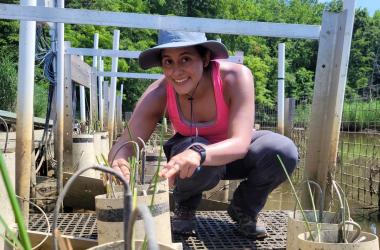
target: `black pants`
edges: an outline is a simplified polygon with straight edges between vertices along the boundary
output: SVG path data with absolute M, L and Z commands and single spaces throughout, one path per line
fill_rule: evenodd
M 220 180 L 231 180 L 244 179 L 235 192 L 233 198 L 232 202 L 243 210 L 249 216 L 256 217 L 263 207 L 271 191 L 286 180 L 286 176 L 278 160 L 277 155 L 280 156 L 289 174 L 293 173 L 298 161 L 298 154 L 297 149 L 293 142 L 288 138 L 279 134 L 269 131 L 256 131 L 253 134 L 250 146 L 246 155 L 243 159 L 237 160 L 223 166 L 208 166 L 202 167 L 189 178 L 182 179 L 177 176 L 176 185 L 173 193 L 176 204 L 192 209 L 196 209 L 201 201 L 203 191 L 209 190 L 216 186 Z M 166 156 L 169 160 L 171 156 L 175 155 L 183 151 L 195 142 L 206 144 L 210 144 L 207 140 L 201 137 L 193 138 L 176 134 L 164 145 L 164 149 Z

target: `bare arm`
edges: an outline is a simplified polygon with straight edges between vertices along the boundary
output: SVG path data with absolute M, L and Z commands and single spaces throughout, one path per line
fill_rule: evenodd
M 134 141 L 138 143 L 141 148 L 141 141 L 137 139 L 139 137 L 145 141 L 147 141 L 154 130 L 157 123 L 162 116 L 163 115 L 166 103 L 166 96 L 165 87 L 161 79 L 150 85 L 139 100 L 128 123 L 129 131 L 126 128 L 122 135 L 112 147 L 109 154 L 108 159 L 109 162 L 116 171 L 120 171 L 129 180 L 129 167 L 127 161 L 128 158 L 134 154 L 134 149 L 132 144 L 126 142 L 130 141 Z
M 216 166 L 226 164 L 238 159 L 242 158 L 246 155 L 251 139 L 254 121 L 254 80 L 251 71 L 244 66 L 236 64 L 226 63 L 226 67 L 225 74 L 223 78 L 225 91 L 227 91 L 230 102 L 229 107 L 230 111 L 229 124 L 228 139 L 217 143 L 206 146 L 206 159 L 203 165 Z
M 254 82 L 252 74 L 250 70 L 244 66 L 226 62 L 222 62 L 221 67 L 222 78 L 224 85 L 224 92 L 225 99 L 229 107 L 229 121 L 228 138 L 220 142 L 205 146 L 206 152 L 206 158 L 203 164 L 205 166 L 216 166 L 223 165 L 242 158 L 246 155 L 251 139 L 253 129 L 254 117 Z M 196 152 L 192 150 L 186 150 L 175 156 L 166 164 L 165 168 L 161 171 L 160 175 L 169 178 L 170 182 L 173 183 L 175 175 L 179 172 L 181 178 L 190 177 L 199 165 L 200 161 L 200 155 Z

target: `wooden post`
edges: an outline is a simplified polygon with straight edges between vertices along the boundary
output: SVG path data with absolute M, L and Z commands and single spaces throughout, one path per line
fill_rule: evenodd
M 92 67 L 91 75 L 90 94 L 90 128 L 94 128 L 95 130 L 95 124 L 98 120 L 98 99 L 97 92 L 98 94 L 97 79 L 97 69 L 94 67 Z
M 315 82 L 313 101 L 310 124 L 310 133 L 307 148 L 305 167 L 305 178 L 317 181 L 326 193 L 325 200 L 325 208 L 331 198 L 331 180 L 334 176 L 338 146 L 339 135 L 347 74 L 354 15 L 354 0 L 345 1 L 346 9 L 341 13 L 334 13 L 324 12 L 322 19 L 322 28 L 320 36 Z M 310 208 L 312 204 L 303 198 L 304 208 Z M 307 197 L 305 191 L 302 197 Z M 347 4 L 352 5 L 347 7 Z
M 64 135 L 63 148 L 63 159 L 64 159 L 62 172 L 66 171 L 71 168 L 73 164 L 72 149 L 72 141 L 73 119 L 72 94 L 73 88 L 72 77 L 71 73 L 72 67 L 72 56 L 69 54 L 65 54 L 64 61 L 64 120 L 63 131 Z M 65 42 L 65 48 L 69 48 L 71 46 L 69 42 Z
M 284 122 L 284 135 L 290 138 L 291 136 L 292 131 L 293 127 L 293 121 L 295 113 L 295 99 L 293 98 L 287 98 L 285 99 Z

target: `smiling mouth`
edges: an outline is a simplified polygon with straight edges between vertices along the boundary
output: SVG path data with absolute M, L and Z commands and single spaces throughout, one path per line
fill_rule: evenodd
M 181 83 L 185 82 L 188 78 L 182 78 L 184 79 L 173 80 L 177 83 Z

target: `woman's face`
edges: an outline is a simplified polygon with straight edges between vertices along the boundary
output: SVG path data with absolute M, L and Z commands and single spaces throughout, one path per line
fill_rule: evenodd
M 203 75 L 204 67 L 205 63 L 203 59 L 195 47 L 174 48 L 162 50 L 161 55 L 161 62 L 164 74 L 168 80 L 172 83 L 175 90 L 179 95 L 191 94 L 197 84 L 201 79 Z

